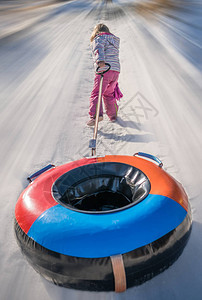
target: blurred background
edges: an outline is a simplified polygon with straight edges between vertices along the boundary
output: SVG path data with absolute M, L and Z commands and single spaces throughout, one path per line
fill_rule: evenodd
M 35 299 L 107 299 L 165 299 L 201 299 L 202 239 L 201 169 L 202 165 L 201 151 L 202 147 L 202 107 L 201 103 L 202 85 L 202 0 L 138 0 L 72 0 L 68 1 L 50 0 L 0 0 L 0 146 L 1 169 L 0 174 L 1 186 L 0 215 L 0 287 L 2 300 Z M 139 151 L 150 153 L 160 158 L 168 172 L 183 184 L 191 203 L 193 216 L 193 228 L 190 240 L 182 255 L 174 265 L 160 275 L 140 286 L 129 290 L 119 296 L 114 293 L 97 293 L 80 292 L 57 287 L 43 280 L 29 265 L 23 257 L 15 241 L 13 226 L 15 204 L 22 190 L 27 186 L 25 177 L 49 163 L 61 164 L 89 155 L 88 142 L 93 133 L 91 128 L 87 128 L 89 98 L 93 84 L 94 72 L 90 44 L 90 36 L 95 24 L 104 22 L 121 41 L 120 52 L 121 69 L 119 85 L 124 96 L 119 103 L 119 115 L 116 123 L 110 123 L 105 115 L 99 126 L 98 137 L 98 155 L 115 154 L 131 155 Z

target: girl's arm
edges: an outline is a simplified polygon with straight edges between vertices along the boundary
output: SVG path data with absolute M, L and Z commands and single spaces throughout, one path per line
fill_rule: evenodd
M 98 65 L 99 61 L 101 64 L 104 64 L 105 60 L 104 45 L 105 47 L 105 39 L 101 36 L 97 36 L 94 40 L 92 44 L 92 49 L 95 60 L 95 61 Z M 99 66 L 101 66 L 100 63 Z

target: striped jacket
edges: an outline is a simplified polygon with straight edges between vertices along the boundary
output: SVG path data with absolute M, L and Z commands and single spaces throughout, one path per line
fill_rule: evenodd
M 120 72 L 119 51 L 119 49 L 120 39 L 114 35 L 109 33 L 100 33 L 100 34 L 96 36 L 91 45 L 92 45 L 92 51 L 94 64 L 95 70 L 97 67 L 97 63 L 100 61 L 104 61 L 105 63 L 109 63 L 111 66 L 111 70 Z

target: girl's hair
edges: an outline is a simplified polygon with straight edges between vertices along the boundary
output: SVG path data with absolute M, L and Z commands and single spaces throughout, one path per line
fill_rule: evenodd
M 105 32 L 110 33 L 109 28 L 104 24 L 97 24 L 94 28 L 94 29 L 91 36 L 90 41 L 92 42 L 97 35 L 102 32 Z

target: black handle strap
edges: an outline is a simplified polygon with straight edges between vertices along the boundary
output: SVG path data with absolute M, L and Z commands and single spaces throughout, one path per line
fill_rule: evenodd
M 101 75 L 102 75 L 110 70 L 111 66 L 109 63 L 105 63 L 105 66 L 107 66 L 107 69 L 101 72 L 99 72 L 99 69 L 102 67 L 98 66 L 96 70 L 96 74 Z

